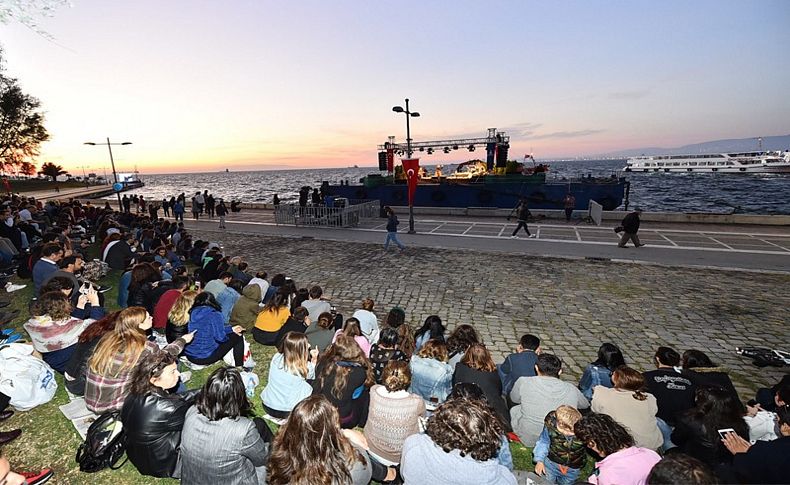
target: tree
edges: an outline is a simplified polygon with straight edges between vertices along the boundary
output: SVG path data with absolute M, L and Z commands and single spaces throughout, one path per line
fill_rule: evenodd
M 25 161 L 20 164 L 20 173 L 29 177 L 36 175 L 37 171 L 36 167 L 32 162 Z
M 63 169 L 63 167 L 50 162 L 45 162 L 41 167 L 38 173 L 52 178 L 53 182 L 57 181 L 57 177 L 61 175 L 69 175 L 67 171 Z
M 44 125 L 44 116 L 40 109 L 40 101 L 35 98 L 24 93 L 15 79 L 5 76 L 0 65 L 0 168 L 6 168 L 17 167 L 22 163 L 38 155 L 41 143 L 49 139 L 49 135 Z M 0 64 L 2 61 L 2 51 L 0 51 Z

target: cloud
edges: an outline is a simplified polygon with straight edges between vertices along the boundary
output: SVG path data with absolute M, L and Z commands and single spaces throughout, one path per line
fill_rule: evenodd
M 608 96 L 609 99 L 624 100 L 630 100 L 639 99 L 648 96 L 651 92 L 648 90 L 634 90 L 632 91 L 621 91 L 609 93 Z
M 545 139 L 563 139 L 583 137 L 597 134 L 605 132 L 607 130 L 599 129 L 585 129 L 587 130 L 567 131 L 562 131 L 556 132 L 533 136 L 528 138 L 532 140 Z

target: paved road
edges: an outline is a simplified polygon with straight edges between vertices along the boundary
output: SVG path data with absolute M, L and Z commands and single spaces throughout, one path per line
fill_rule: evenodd
M 530 224 L 530 230 L 537 235 L 537 239 L 527 239 L 522 231 L 520 239 L 511 239 L 510 235 L 516 226 L 512 222 L 469 218 L 442 218 L 438 219 L 421 219 L 415 222 L 416 235 L 402 233 L 398 234 L 404 244 L 414 247 L 431 247 L 482 250 L 579 259 L 596 259 L 691 267 L 704 267 L 790 273 L 790 228 L 735 226 L 718 225 L 709 227 L 697 225 L 664 224 L 655 229 L 644 223 L 639 235 L 646 248 L 617 248 L 617 237 L 612 228 L 570 224 Z M 346 240 L 375 243 L 383 241 L 385 222 L 379 219 L 365 221 L 357 228 L 299 227 L 276 225 L 269 211 L 247 211 L 230 216 L 227 224 L 229 230 L 261 234 L 282 235 L 342 241 Z M 186 220 L 187 227 L 210 228 L 217 225 L 215 221 L 202 220 L 197 222 Z M 407 226 L 404 216 L 401 227 Z

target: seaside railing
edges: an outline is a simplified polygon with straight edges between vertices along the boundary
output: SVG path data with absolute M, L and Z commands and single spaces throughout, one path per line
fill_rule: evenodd
M 380 217 L 380 204 L 379 200 L 349 201 L 344 200 L 340 204 L 336 202 L 334 206 L 320 205 L 309 205 L 302 207 L 297 204 L 280 204 L 275 209 L 275 220 L 276 224 L 303 226 L 332 227 L 357 227 L 362 219 L 374 219 Z

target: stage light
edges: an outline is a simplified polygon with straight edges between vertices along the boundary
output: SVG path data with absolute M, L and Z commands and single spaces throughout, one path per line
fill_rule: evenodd
M 472 144 L 471 143 L 468 147 L 468 151 L 472 152 L 475 151 L 475 146 Z
M 427 152 L 429 155 L 433 153 L 434 150 L 432 148 L 428 148 Z
M 419 147 L 419 151 L 421 152 L 424 151 L 424 147 Z
M 458 145 L 453 145 L 452 149 L 454 150 L 458 150 Z
M 448 147 L 444 147 L 443 152 L 446 154 L 450 152 L 450 148 Z

